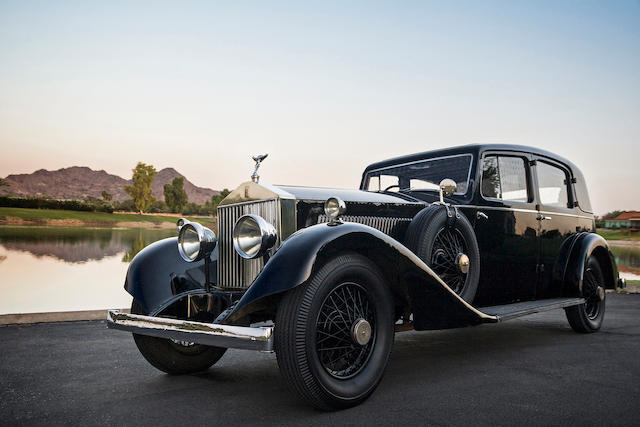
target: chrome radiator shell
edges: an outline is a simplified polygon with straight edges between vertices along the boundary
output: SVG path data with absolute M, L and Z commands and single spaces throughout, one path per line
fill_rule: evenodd
M 265 265 L 262 258 L 252 259 L 245 259 L 239 256 L 233 246 L 232 236 L 234 224 L 242 215 L 249 214 L 259 215 L 275 227 L 278 231 L 282 229 L 281 218 L 281 206 L 279 199 L 253 201 L 217 207 L 218 219 L 218 249 L 217 286 L 222 288 L 243 289 L 249 286 Z M 279 232 L 275 247 L 276 249 L 280 244 L 282 240 Z

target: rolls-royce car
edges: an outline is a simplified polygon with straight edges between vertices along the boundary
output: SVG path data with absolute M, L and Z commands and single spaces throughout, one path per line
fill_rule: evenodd
M 463 327 L 500 322 L 541 311 L 564 308 L 570 327 L 581 334 L 600 330 L 605 316 L 606 290 L 625 286 L 606 241 L 595 232 L 594 216 L 583 174 L 571 161 L 537 148 L 509 145 L 470 145 L 414 154 L 373 163 L 364 169 L 359 189 L 352 190 L 269 184 L 260 180 L 257 170 L 267 155 L 254 156 L 255 167 L 250 180 L 239 185 L 217 206 L 217 231 L 180 218 L 177 236 L 153 243 L 137 254 L 128 267 L 124 287 L 133 298 L 130 313 L 110 309 L 106 326 L 131 332 L 141 355 L 156 368 L 172 375 L 208 370 L 231 348 L 275 352 L 281 373 L 294 392 L 315 407 L 331 411 L 363 403 L 381 381 L 396 333 Z

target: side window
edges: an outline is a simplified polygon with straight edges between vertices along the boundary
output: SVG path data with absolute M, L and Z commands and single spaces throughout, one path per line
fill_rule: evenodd
M 536 166 L 536 170 L 539 188 L 540 201 L 542 205 L 568 208 L 569 204 L 567 181 L 567 176 L 564 170 L 550 164 L 538 161 Z
M 399 180 L 397 176 L 389 175 L 381 175 L 369 178 L 367 190 L 370 191 L 381 191 L 389 188 L 388 192 L 389 191 L 398 191 L 399 184 Z
M 483 170 L 481 188 L 482 196 L 489 198 L 494 198 L 508 201 L 529 202 L 529 197 L 527 187 L 527 179 L 525 159 L 519 157 L 501 156 L 486 156 L 483 160 Z

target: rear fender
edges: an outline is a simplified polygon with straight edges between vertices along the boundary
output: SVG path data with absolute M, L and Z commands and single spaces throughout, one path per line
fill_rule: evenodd
M 579 233 L 572 245 L 569 257 L 566 266 L 563 279 L 564 287 L 564 296 L 575 297 L 582 297 L 583 275 L 588 258 L 593 255 L 598 261 L 604 276 L 606 289 L 614 289 L 617 287 L 619 275 L 613 254 L 611 252 L 605 239 L 596 233 Z
M 440 329 L 475 325 L 480 323 L 498 321 L 495 317 L 480 312 L 459 297 L 421 260 L 401 243 L 372 227 L 355 223 L 320 224 L 302 229 L 290 236 L 268 262 L 238 303 L 218 321 L 229 324 L 249 323 L 253 314 L 266 310 L 274 312 L 278 302 L 284 293 L 303 284 L 329 259 L 341 252 L 356 252 L 372 260 L 382 271 L 393 293 L 396 306 L 408 306 L 413 313 L 415 330 Z

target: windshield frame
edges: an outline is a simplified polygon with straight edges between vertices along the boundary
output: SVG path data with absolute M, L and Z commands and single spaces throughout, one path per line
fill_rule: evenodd
M 368 185 L 373 173 L 409 165 L 431 161 L 435 161 L 445 159 L 468 156 L 470 159 L 466 181 L 466 190 L 462 192 L 457 191 L 452 194 L 462 196 L 468 193 L 470 189 L 471 178 L 474 162 L 474 155 L 471 153 L 461 153 L 459 154 L 455 154 L 430 158 L 426 157 L 422 159 L 409 162 L 401 163 L 383 167 L 367 171 L 363 181 L 362 190 L 374 192 L 384 192 L 381 190 L 377 191 L 367 190 Z M 436 192 L 439 190 L 425 188 L 421 189 L 418 188 L 414 189 L 399 189 L 399 191 L 406 192 L 414 191 L 419 192 L 425 191 L 426 192 Z M 381 174 L 377 174 L 379 177 Z

